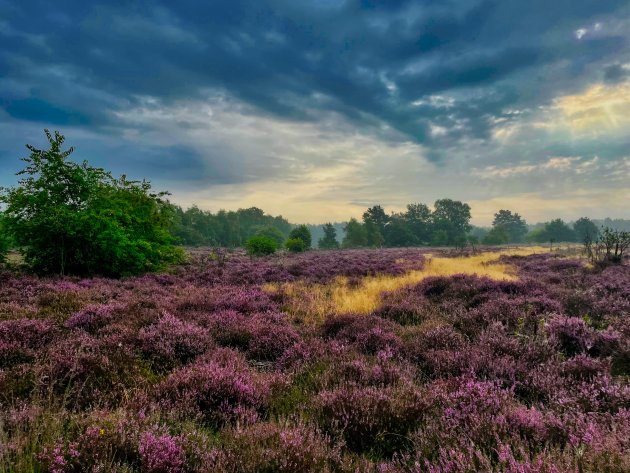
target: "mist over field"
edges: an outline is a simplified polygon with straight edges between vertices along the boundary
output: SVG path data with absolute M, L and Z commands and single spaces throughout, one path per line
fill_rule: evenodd
M 0 0 L 0 473 L 306 473 L 626 473 L 630 471 L 630 5 L 627 0 L 444 0 L 348 0 L 78 1 Z

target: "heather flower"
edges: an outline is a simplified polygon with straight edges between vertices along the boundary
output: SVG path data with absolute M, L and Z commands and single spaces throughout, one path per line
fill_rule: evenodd
M 80 328 L 87 331 L 92 332 L 101 328 L 112 322 L 116 316 L 117 312 L 120 312 L 124 306 L 115 303 L 110 304 L 96 305 L 92 304 L 85 307 L 79 311 L 72 314 L 65 324 L 68 328 Z
M 145 356 L 150 359 L 154 366 L 160 369 L 169 369 L 178 364 L 185 364 L 209 349 L 212 344 L 212 340 L 207 330 L 192 323 L 184 322 L 166 312 L 155 324 L 140 330 L 138 337 L 139 344 Z
M 185 461 L 185 454 L 183 448 L 178 444 L 177 439 L 167 434 L 160 435 L 152 432 L 146 432 L 141 436 L 138 448 L 141 462 L 141 471 L 148 473 L 176 473 L 184 471 Z
M 233 472 L 272 471 L 282 473 L 322 472 L 338 471 L 342 464 L 341 447 L 332 442 L 330 438 L 314 427 L 302 423 L 284 425 L 272 423 L 262 423 L 250 426 L 242 430 L 228 432 L 223 451 L 212 454 L 211 463 L 202 471 L 215 472 Z
M 31 361 L 42 348 L 52 341 L 55 334 L 55 330 L 51 322 L 43 320 L 23 319 L 9 320 L 0 321 L 0 368 L 11 366 L 18 363 Z
M 219 351 L 217 356 L 207 361 L 201 361 L 175 371 L 157 387 L 157 398 L 165 406 L 176 409 L 184 415 L 199 415 L 212 424 L 220 426 L 226 423 L 240 421 L 252 422 L 257 418 L 257 413 L 264 409 L 271 389 L 262 376 L 249 370 L 243 360 L 229 351 Z
M 561 351 L 568 356 L 573 356 L 579 353 L 583 353 L 590 349 L 593 343 L 594 334 L 592 330 L 581 318 L 556 316 L 550 319 L 547 328 L 551 338 L 558 344 Z

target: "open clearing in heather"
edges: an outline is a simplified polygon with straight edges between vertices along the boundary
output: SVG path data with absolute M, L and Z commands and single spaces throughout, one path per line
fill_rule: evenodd
M 446 277 L 458 274 L 463 274 L 487 277 L 496 280 L 514 280 L 518 279 L 515 269 L 510 265 L 498 262 L 502 256 L 526 256 L 547 253 L 550 249 L 540 246 L 533 246 L 483 252 L 479 254 L 456 257 L 435 256 L 429 253 L 425 254 L 427 261 L 421 270 L 412 270 L 402 275 L 381 275 L 364 277 L 358 283 L 341 276 L 326 284 L 314 284 L 301 281 L 281 284 L 272 283 L 264 286 L 265 290 L 271 293 L 282 292 L 287 304 L 286 310 L 306 323 L 321 323 L 330 314 L 369 314 L 378 308 L 384 293 L 397 290 L 410 285 L 416 284 L 429 277 Z

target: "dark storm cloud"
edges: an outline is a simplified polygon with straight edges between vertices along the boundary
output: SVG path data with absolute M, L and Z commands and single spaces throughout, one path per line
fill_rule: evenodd
M 0 88 L 5 127 L 17 120 L 38 122 L 50 126 L 89 126 L 109 135 L 124 127 L 118 114 L 139 104 L 142 96 L 153 96 L 165 104 L 205 98 L 209 90 L 221 91 L 258 109 L 261 113 L 296 121 L 310 121 L 318 111 L 336 111 L 352 122 L 377 129 L 384 124 L 427 147 L 428 156 L 438 161 L 446 149 L 467 138 L 487 138 L 496 119 L 511 119 L 506 109 L 535 107 L 562 93 L 576 91 L 606 64 L 614 63 L 620 50 L 628 47 L 628 37 L 616 31 L 576 40 L 575 30 L 626 10 L 627 0 L 578 1 L 570 0 L 436 1 L 381 1 L 364 0 L 299 2 L 284 0 L 231 0 L 159 2 L 131 1 L 87 2 L 77 0 L 0 2 Z M 606 80 L 618 79 L 624 70 L 610 66 L 605 71 Z M 438 95 L 454 96 L 455 102 L 445 106 L 430 99 Z M 436 136 L 434 126 L 442 127 L 446 132 Z
M 630 68 L 624 67 L 620 64 L 613 64 L 604 68 L 604 80 L 608 83 L 618 83 L 623 81 L 630 77 Z

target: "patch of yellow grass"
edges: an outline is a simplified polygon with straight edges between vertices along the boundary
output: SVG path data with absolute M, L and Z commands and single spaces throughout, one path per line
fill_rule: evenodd
M 427 255 L 427 260 L 423 269 L 410 271 L 403 275 L 381 275 L 366 277 L 357 285 L 349 285 L 347 278 L 337 278 L 328 284 L 311 284 L 300 282 L 277 285 L 272 284 L 265 286 L 265 290 L 272 292 L 282 291 L 288 306 L 287 310 L 298 319 L 306 323 L 321 323 L 328 315 L 353 313 L 368 314 L 379 307 L 383 293 L 419 283 L 425 278 L 435 276 L 451 276 L 457 274 L 468 274 L 488 277 L 497 280 L 517 280 L 514 268 L 506 264 L 496 262 L 502 255 L 518 255 L 523 256 L 549 251 L 542 247 L 523 247 L 513 249 L 482 253 L 477 255 L 451 258 Z

